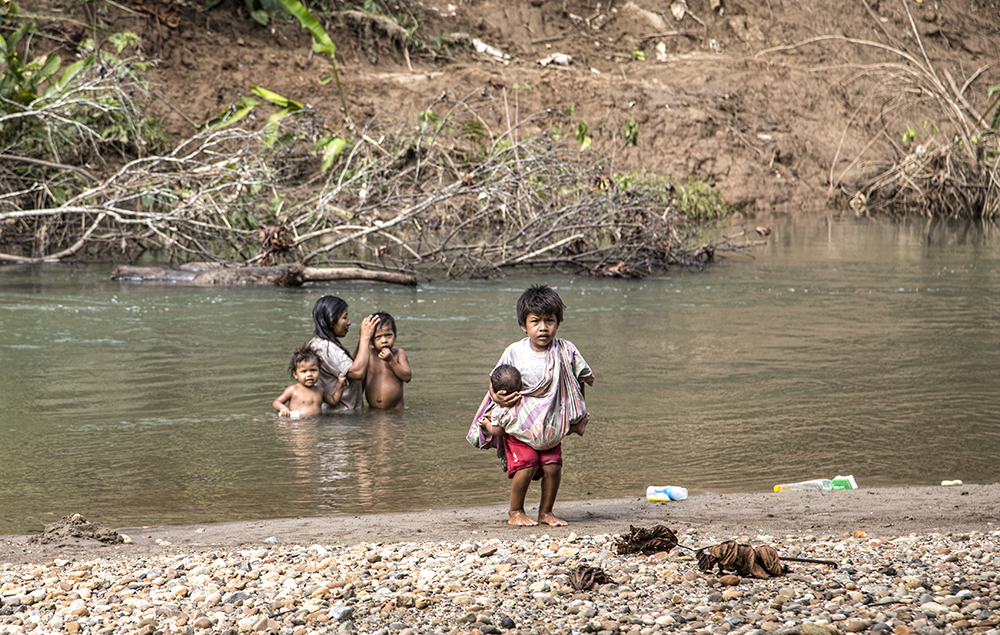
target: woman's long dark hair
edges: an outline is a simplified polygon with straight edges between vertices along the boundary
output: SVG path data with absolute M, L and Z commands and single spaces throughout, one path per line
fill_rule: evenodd
M 314 322 L 315 335 L 320 338 L 332 341 L 340 345 L 334 333 L 334 327 L 338 319 L 347 311 L 348 307 L 347 303 L 339 297 L 328 295 L 320 298 L 314 306 L 312 314 Z

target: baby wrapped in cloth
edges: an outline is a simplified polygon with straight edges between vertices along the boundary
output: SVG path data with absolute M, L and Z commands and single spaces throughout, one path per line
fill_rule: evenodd
M 508 435 L 515 437 L 536 450 L 555 448 L 570 431 L 570 426 L 583 418 L 587 413 L 580 381 L 593 384 L 593 373 L 572 342 L 556 338 L 543 354 L 541 379 L 521 390 L 522 397 L 518 404 L 510 408 L 498 407 L 487 392 L 467 435 L 467 440 L 476 447 L 499 447 L 498 440 L 479 424 L 484 418 L 494 425 L 502 427 Z M 511 345 L 500 360 L 501 364 L 516 361 L 510 358 L 510 350 L 520 345 L 523 349 L 528 343 L 526 339 Z

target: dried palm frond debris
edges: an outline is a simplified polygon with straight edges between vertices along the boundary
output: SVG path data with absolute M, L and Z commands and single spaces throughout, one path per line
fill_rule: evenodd
M 783 560 L 838 566 L 835 561 L 786 557 L 782 557 L 771 545 L 762 545 L 755 547 L 748 544 L 739 544 L 733 539 L 713 546 L 701 548 L 695 552 L 700 571 L 708 572 L 717 566 L 719 573 L 731 571 L 742 577 L 752 577 L 762 579 L 781 576 L 789 572 L 788 566 L 782 563 Z
M 619 536 L 616 541 L 616 552 L 623 555 L 642 553 L 648 555 L 660 552 L 668 552 L 678 545 L 678 539 L 674 532 L 665 526 L 656 524 L 652 529 L 648 529 L 631 526 L 628 534 L 624 536 Z
M 738 544 L 734 539 L 715 545 L 701 548 L 696 550 L 679 544 L 676 534 L 664 525 L 657 525 L 650 529 L 630 526 L 629 532 L 616 537 L 616 552 L 621 555 L 639 554 L 648 555 L 664 552 L 669 552 L 675 547 L 680 546 L 695 553 L 699 568 L 703 572 L 708 572 L 717 566 L 719 574 L 729 571 L 743 577 L 752 577 L 762 579 L 781 576 L 790 571 L 781 561 L 791 561 L 826 565 L 835 567 L 839 565 L 835 561 L 792 557 L 782 557 L 771 545 L 762 545 L 755 547 L 748 544 Z
M 584 565 L 581 565 L 569 573 L 569 584 L 576 590 L 581 591 L 590 590 L 598 586 L 612 582 L 611 578 L 600 568 Z
M 731 571 L 743 577 L 753 577 L 761 579 L 781 576 L 788 571 L 780 562 L 780 558 L 775 550 L 768 545 L 762 545 L 755 548 L 748 544 L 738 544 L 733 539 L 720 544 L 698 550 L 696 556 L 700 571 L 707 572 L 717 565 L 720 573 L 727 571 Z

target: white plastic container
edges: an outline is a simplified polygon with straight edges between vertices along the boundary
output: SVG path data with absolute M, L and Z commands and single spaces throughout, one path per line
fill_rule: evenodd
M 646 496 L 649 501 L 657 502 L 668 501 L 676 501 L 685 500 L 688 496 L 688 489 L 676 486 L 649 486 L 646 491 Z

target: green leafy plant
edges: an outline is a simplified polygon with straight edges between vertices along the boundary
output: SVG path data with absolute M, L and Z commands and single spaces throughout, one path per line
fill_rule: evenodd
M 244 0 L 244 4 L 248 12 L 253 19 L 263 25 L 267 25 L 271 16 L 280 17 L 287 17 L 288 13 L 283 3 L 279 0 Z M 206 0 L 204 7 L 206 11 L 211 9 L 220 4 L 222 0 Z
M 255 86 L 250 86 L 251 90 L 260 97 L 281 107 L 277 112 L 270 116 L 266 125 L 263 139 L 265 146 L 272 146 L 277 139 L 278 127 L 279 122 L 290 114 L 300 111 L 303 107 L 302 103 L 290 99 L 267 89 Z
M 332 136 L 324 136 L 315 143 L 310 150 L 312 152 L 322 150 L 323 161 L 321 167 L 324 174 L 328 171 L 336 157 L 340 154 L 348 144 L 348 141 L 338 136 L 330 135 Z
M 244 96 L 241 100 L 201 125 L 198 129 L 214 129 L 227 127 L 235 123 L 251 112 L 260 102 L 251 97 Z
M 134 45 L 137 46 L 141 41 L 140 37 L 131 31 L 124 31 L 122 32 L 117 32 L 109 35 L 108 40 L 115 48 L 117 53 L 119 55 L 127 48 Z
M 0 80 L 0 95 L 4 100 L 26 105 L 32 102 L 42 95 L 42 89 L 60 69 L 61 61 L 58 55 L 51 53 L 44 57 L 40 57 L 26 63 L 22 61 L 16 50 L 16 46 L 29 32 L 34 30 L 34 23 L 24 23 L 6 39 L 0 36 L 0 53 L 6 66 L 3 76 Z M 53 85 L 50 90 L 58 90 L 58 85 Z
M 432 125 L 437 126 L 441 121 L 439 115 L 434 111 L 429 108 L 418 113 L 418 119 L 420 122 L 420 133 L 424 134 Z
M 317 53 L 322 53 L 326 55 L 330 63 L 336 83 L 345 119 L 349 121 L 349 117 L 344 94 L 337 69 L 335 58 L 336 47 L 329 35 L 320 23 L 299 0 L 279 0 L 288 12 L 299 20 L 301 26 L 310 33 L 314 40 L 312 50 Z
M 906 131 L 903 132 L 901 139 L 903 144 L 910 144 L 918 137 L 920 133 L 913 128 L 909 126 Z
M 687 184 L 679 187 L 680 195 L 680 210 L 689 224 L 701 225 L 724 218 L 730 214 L 731 210 L 716 187 L 702 180 L 689 179 Z
M 582 121 L 577 125 L 576 137 L 580 150 L 585 150 L 590 147 L 592 140 L 591 136 L 589 132 L 589 127 L 587 123 Z
M 640 49 L 633 49 L 632 52 L 633 59 L 637 61 L 645 61 L 646 57 L 644 52 Z
M 634 120 L 631 120 L 626 123 L 623 135 L 624 144 L 635 146 L 637 145 L 637 141 L 639 129 L 638 123 Z

